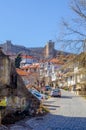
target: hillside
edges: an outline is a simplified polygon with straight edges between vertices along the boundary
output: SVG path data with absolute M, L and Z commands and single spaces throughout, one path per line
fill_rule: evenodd
M 32 55 L 37 57 L 41 56 L 39 57 L 43 56 L 43 52 L 42 54 L 43 50 L 43 48 L 38 47 L 40 48 L 27 48 L 24 46 L 11 44 L 13 43 L 10 41 L 6 41 L 5 43 L 1 44 L 0 43 L 0 47 L 2 47 L 4 52 L 9 55 L 12 54 L 10 55 L 15 55 L 19 53 L 20 52 L 21 52 L 28 55 Z
M 45 57 L 45 49 L 46 51 L 45 47 L 40 47 L 36 48 L 38 47 L 34 48 L 36 47 L 32 48 L 28 48 L 24 46 L 19 45 L 15 45 L 10 41 L 6 41 L 5 43 L 1 44 L 0 43 L 0 47 L 2 47 L 4 52 L 6 53 L 4 54 L 11 55 L 15 55 L 19 53 L 20 52 L 22 52 L 24 54 L 31 55 L 40 59 L 46 58 Z M 54 53 L 54 57 L 58 57 L 60 55 L 69 55 L 70 53 L 60 51 L 60 50 L 53 49 L 53 52 L 51 53 Z M 50 55 L 53 56 L 53 54 Z

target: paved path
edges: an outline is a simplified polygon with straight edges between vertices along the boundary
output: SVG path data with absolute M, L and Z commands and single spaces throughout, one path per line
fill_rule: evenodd
M 46 106 L 50 109 L 50 114 L 49 114 L 42 118 L 37 119 L 37 118 L 32 119 L 27 121 L 26 124 L 30 125 L 33 129 L 34 130 L 86 130 L 86 100 L 84 100 L 84 99 L 80 97 L 75 95 L 75 94 L 65 91 L 62 91 L 62 96 L 63 94 L 62 98 L 51 98 L 47 101 L 45 102 Z
M 62 90 L 62 97 L 60 98 L 51 98 L 46 101 L 45 102 L 46 107 L 48 107 L 50 111 L 51 112 L 47 115 L 43 117 L 36 117 L 25 121 L 20 123 L 21 124 L 12 125 L 14 126 L 10 127 L 10 130 L 86 130 L 86 100 L 80 97 L 75 95 L 75 94 L 65 91 Z

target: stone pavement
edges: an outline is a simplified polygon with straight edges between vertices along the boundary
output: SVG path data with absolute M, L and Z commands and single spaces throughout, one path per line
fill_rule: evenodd
M 33 129 L 34 130 L 86 130 L 86 100 L 81 97 L 75 95 L 75 94 L 65 91 L 62 90 L 62 98 L 51 98 L 47 101 L 45 102 L 47 107 L 50 109 L 50 113 L 42 118 L 36 119 L 38 118 L 34 118 L 30 120 L 26 121 L 26 124 L 30 125 Z

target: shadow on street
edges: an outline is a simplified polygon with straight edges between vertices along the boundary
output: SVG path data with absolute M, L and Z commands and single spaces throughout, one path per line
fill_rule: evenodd
M 61 106 L 52 105 L 44 104 L 44 106 L 49 107 L 56 107 L 56 108 Z
M 36 129 L 45 130 L 86 130 L 86 117 L 71 117 L 58 115 L 54 115 L 50 113 L 46 116 L 42 118 L 44 119 L 41 121 L 42 122 L 38 121 L 40 122 L 36 122 L 34 123 L 38 123 L 41 122 L 40 123 L 39 126 L 35 129 L 38 130 Z M 36 121 L 35 119 L 34 121 Z M 46 123 L 45 121 L 46 119 Z M 43 123 L 44 121 L 44 125 Z M 42 127 L 39 127 L 40 126 Z M 46 127 L 43 127 L 44 126 Z
M 74 97 L 72 96 L 63 96 L 60 98 L 71 99 Z
M 57 115 L 50 114 L 49 116 L 51 124 L 50 122 L 50 126 L 49 126 L 44 130 L 86 130 L 86 117 L 69 117 L 65 116 Z M 52 122 L 53 120 L 53 124 Z

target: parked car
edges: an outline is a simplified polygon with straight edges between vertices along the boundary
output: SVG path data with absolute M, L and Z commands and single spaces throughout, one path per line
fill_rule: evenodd
M 45 91 L 51 91 L 53 89 L 49 86 L 45 86 Z
M 51 87 L 47 85 L 47 87 L 46 85 L 44 91 L 45 95 L 49 96 L 51 92 L 52 88 L 53 87 Z
M 41 101 L 44 101 L 45 99 L 45 95 L 40 93 L 38 90 L 34 89 L 30 89 L 29 91 Z
M 61 97 L 61 90 L 58 88 L 54 89 L 51 91 L 51 92 L 50 96 L 55 97 Z

